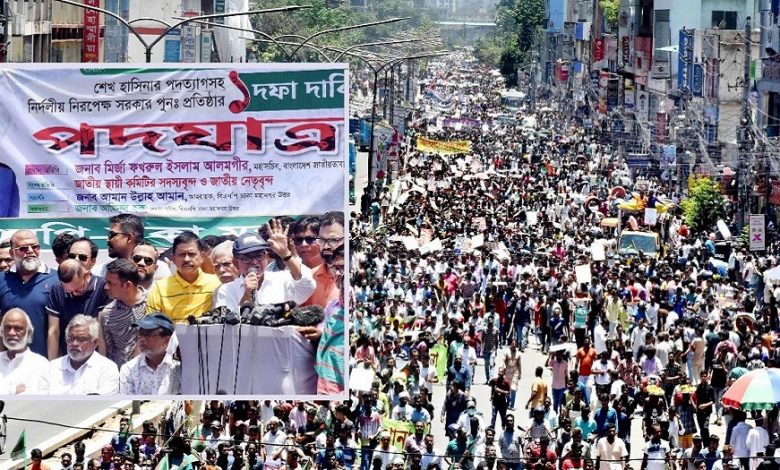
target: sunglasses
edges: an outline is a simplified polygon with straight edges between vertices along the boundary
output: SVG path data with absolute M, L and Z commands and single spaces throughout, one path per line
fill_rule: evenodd
M 133 255 L 132 259 L 134 263 L 138 264 L 143 260 L 145 265 L 149 266 L 155 264 L 156 261 L 152 258 L 139 255 Z
M 30 245 L 25 245 L 17 247 L 14 248 L 14 250 L 21 252 L 35 251 L 39 251 L 41 247 L 40 244 L 34 244 Z
M 118 232 L 108 231 L 107 239 L 110 240 L 120 235 L 126 235 L 126 233 L 120 232 Z
M 268 252 L 264 250 L 262 251 L 258 251 L 253 253 L 238 255 L 237 258 L 244 263 L 248 263 L 254 260 L 259 259 L 264 259 L 268 257 Z
M 84 254 L 68 253 L 67 257 L 70 259 L 77 259 L 82 262 L 85 262 L 92 258 L 88 255 Z
M 318 240 L 317 237 L 293 237 L 294 244 L 297 245 L 301 245 L 305 242 L 308 245 L 312 245 Z

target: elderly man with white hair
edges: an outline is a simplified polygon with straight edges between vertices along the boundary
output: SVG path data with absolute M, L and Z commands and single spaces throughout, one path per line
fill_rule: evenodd
M 17 308 L 12 308 L 5 313 L 0 322 L 0 334 L 5 351 L 0 352 L 0 394 L 4 395 L 27 394 L 48 394 L 48 385 L 49 363 L 47 358 L 30 350 L 29 346 L 32 342 L 34 330 L 31 320 L 24 310 Z
M 98 343 L 99 331 L 99 325 L 97 319 L 83 314 L 75 315 L 66 328 L 65 337 L 67 348 L 67 354 L 51 361 L 49 373 L 49 390 L 51 395 L 80 395 L 93 394 L 104 395 L 117 394 L 119 390 L 119 372 L 115 363 L 96 351 Z

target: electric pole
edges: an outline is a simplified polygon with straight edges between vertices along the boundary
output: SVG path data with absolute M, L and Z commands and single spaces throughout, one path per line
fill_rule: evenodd
M 739 160 L 737 176 L 738 180 L 738 215 L 737 226 L 740 232 L 745 224 L 746 208 L 749 208 L 751 187 L 750 174 L 752 166 L 752 135 L 750 129 L 751 122 L 749 105 L 750 87 L 751 35 L 751 18 L 747 16 L 744 33 L 745 34 L 743 48 L 744 48 L 742 114 L 738 134 Z

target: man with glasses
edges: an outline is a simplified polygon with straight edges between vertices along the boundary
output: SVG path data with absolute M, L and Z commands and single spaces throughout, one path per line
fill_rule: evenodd
M 68 259 L 78 260 L 86 269 L 91 271 L 94 268 L 98 254 L 98 247 L 92 240 L 86 237 L 82 237 L 73 242 L 68 249 L 66 257 Z
M 41 247 L 35 234 L 28 230 L 19 230 L 11 237 L 11 243 L 14 260 L 15 271 L 0 273 L 0 313 L 6 312 L 10 309 L 16 307 L 25 311 L 30 317 L 34 332 L 30 348 L 33 352 L 46 356 L 47 348 L 48 316 L 45 308 L 49 301 L 49 292 L 57 280 L 52 272 L 41 272 L 41 266 L 40 253 Z
M 310 269 L 301 263 L 300 259 L 289 250 L 287 233 L 278 221 L 272 220 L 269 224 L 270 237 L 267 242 L 256 233 L 245 233 L 237 238 L 233 246 L 233 261 L 240 273 L 240 277 L 219 290 L 215 302 L 215 307 L 224 306 L 237 312 L 242 304 L 251 303 L 259 305 L 268 304 L 275 304 L 291 301 L 300 304 L 310 297 L 316 286 Z M 266 268 L 269 262 L 269 251 L 276 253 L 283 261 L 288 269 L 282 271 L 268 272 Z
M 157 277 L 156 273 L 161 264 L 167 271 L 167 266 L 163 263 L 158 262 L 159 256 L 157 250 L 148 242 L 144 240 L 140 242 L 133 250 L 131 260 L 136 266 L 139 277 L 139 285 L 148 292 Z
M 99 326 L 96 318 L 81 314 L 74 316 L 66 328 L 65 333 L 67 348 L 67 354 L 50 362 L 49 385 L 50 394 L 57 395 L 83 395 L 90 394 L 107 395 L 116 394 L 119 390 L 119 374 L 116 364 L 103 356 L 96 351 L 99 333 Z
M 22 309 L 14 308 L 7 311 L 0 321 L 0 334 L 5 351 L 0 352 L 0 394 L 4 395 L 27 394 L 48 394 L 48 383 L 49 361 L 43 356 L 30 351 L 29 347 L 33 334 L 33 328 L 29 317 Z
M 168 346 L 174 331 L 173 324 L 169 318 L 161 313 L 156 313 L 145 316 L 134 325 L 138 328 L 138 345 L 139 355 L 124 364 L 120 371 L 120 394 L 127 395 L 174 395 L 179 393 L 181 381 L 181 363 L 168 352 Z
M 136 248 L 144 242 L 144 236 L 145 232 L 143 221 L 138 215 L 124 213 L 113 216 L 109 218 L 109 229 L 106 235 L 107 239 L 108 255 L 112 258 L 131 258 L 135 253 Z M 164 263 L 157 264 L 157 258 L 155 254 L 155 271 L 160 270 L 157 274 L 157 279 L 161 279 L 170 276 L 171 272 Z M 99 272 L 101 276 L 105 276 L 105 265 L 103 265 Z
M 80 260 L 69 259 L 62 262 L 58 267 L 57 274 L 60 282 L 54 284 L 49 295 L 49 302 L 46 307 L 48 315 L 48 331 L 47 346 L 49 359 L 53 360 L 61 356 L 66 349 L 65 336 L 61 325 L 67 325 L 76 314 L 84 314 L 96 318 L 98 313 L 111 301 L 105 289 L 105 279 L 94 275 Z
M 318 239 L 320 227 L 320 221 L 318 217 L 304 217 L 296 222 L 292 227 L 292 238 L 296 252 L 306 266 L 312 269 L 312 274 L 316 284 L 315 292 L 303 303 L 304 306 L 315 305 L 325 308 L 330 301 L 338 298 L 338 290 L 331 276 L 328 272 L 321 254 Z
M 100 313 L 98 317 L 101 329 L 98 347 L 99 352 L 115 362 L 119 368 L 128 361 L 137 353 L 138 331 L 134 324 L 146 315 L 146 307 L 147 291 L 139 285 L 140 279 L 136 266 L 132 261 L 125 259 L 115 259 L 106 266 L 105 289 L 108 295 L 112 300 Z

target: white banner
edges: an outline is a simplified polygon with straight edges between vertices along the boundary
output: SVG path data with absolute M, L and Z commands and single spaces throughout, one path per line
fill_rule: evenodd
M 749 225 L 750 231 L 749 235 L 750 239 L 750 251 L 764 251 L 766 248 L 766 244 L 765 223 L 764 214 L 751 214 L 749 220 Z
M 0 217 L 105 217 L 123 211 L 145 216 L 218 217 L 241 215 L 290 215 L 317 214 L 345 208 L 345 164 L 347 152 L 347 71 L 342 64 L 202 64 L 141 68 L 103 64 L 98 68 L 83 68 L 83 64 L 7 64 L 0 74 L 0 171 L 17 184 L 0 186 Z

